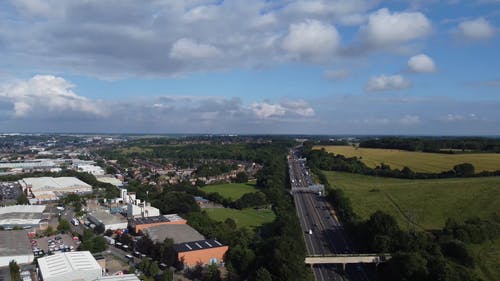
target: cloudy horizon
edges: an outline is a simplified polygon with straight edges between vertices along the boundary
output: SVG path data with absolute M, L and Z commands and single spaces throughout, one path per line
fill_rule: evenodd
M 319 0 L 265 1 L 155 0 L 146 5 L 133 1 L 115 1 L 13 0 L 0 3 L 0 132 L 128 133 L 271 134 L 338 134 L 475 135 L 500 135 L 500 58 L 497 51 L 500 41 L 498 37 L 500 1 L 435 1 Z

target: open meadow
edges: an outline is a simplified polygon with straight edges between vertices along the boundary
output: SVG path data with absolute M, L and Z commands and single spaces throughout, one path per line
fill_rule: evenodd
M 255 185 L 255 181 L 251 182 L 245 183 L 230 183 L 210 185 L 205 186 L 200 189 L 207 193 L 211 193 L 218 192 L 222 197 L 233 200 L 237 200 L 247 193 L 257 192 L 258 190 Z
M 251 208 L 244 209 L 240 210 L 228 208 L 215 208 L 211 209 L 203 209 L 208 213 L 209 217 L 215 220 L 223 222 L 228 218 L 234 219 L 238 228 L 245 227 L 250 229 L 254 229 L 263 225 L 272 222 L 275 218 L 275 213 L 271 210 L 259 210 Z
M 437 173 L 452 169 L 455 165 L 463 163 L 470 163 L 474 165 L 476 172 L 487 171 L 500 170 L 500 154 L 490 153 L 476 153 L 454 154 L 427 153 L 423 152 L 414 152 L 392 149 L 358 148 L 351 146 L 315 146 L 314 149 L 318 149 L 325 148 L 326 152 L 331 152 L 349 157 L 361 157 L 361 159 L 368 167 L 374 167 L 383 163 L 390 165 L 391 168 L 396 168 L 401 169 L 405 166 L 416 172 L 422 172 Z
M 413 227 L 427 229 L 435 229 L 442 228 L 448 218 L 455 218 L 460 221 L 473 217 L 487 217 L 496 212 L 500 214 L 500 177 L 463 178 L 443 179 L 417 180 L 386 178 L 339 172 L 324 172 L 329 182 L 333 187 L 342 189 L 350 199 L 355 213 L 365 219 L 377 210 L 381 210 L 394 216 L 402 228 Z

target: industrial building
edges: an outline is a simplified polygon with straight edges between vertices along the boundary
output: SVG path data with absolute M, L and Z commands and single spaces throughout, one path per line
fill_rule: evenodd
M 14 206 L 0 207 L 0 226 L 7 228 L 21 227 L 26 228 L 42 229 L 42 230 L 46 229 L 48 223 L 46 219 L 48 218 L 44 213 L 46 206 L 44 205 L 12 205 Z
M 126 189 L 122 188 L 120 191 L 120 198 L 118 198 L 118 201 L 122 201 L 123 203 L 127 204 L 127 217 L 131 218 L 142 217 L 155 217 L 160 215 L 159 209 L 151 206 L 150 203 L 145 202 L 141 202 L 141 200 L 136 198 L 136 194 L 132 192 L 128 193 Z
M 95 280 L 96 281 L 139 281 L 140 279 L 134 274 L 124 274 L 120 275 L 117 275 L 103 276 Z
M 175 244 L 172 246 L 177 253 L 179 260 L 183 260 L 186 267 L 193 267 L 199 264 L 203 265 L 212 264 L 223 265 L 224 263 L 223 259 L 226 252 L 228 251 L 229 247 L 224 245 L 218 241 L 214 239 L 210 239 L 208 240 L 204 240 Z
M 24 191 L 27 191 L 30 199 L 29 200 L 31 204 L 38 204 L 42 202 L 55 201 L 61 198 L 64 194 L 71 193 L 92 193 L 92 186 L 74 177 L 39 177 L 37 178 L 24 178 L 18 181 Z
M 75 164 L 77 165 L 73 165 L 77 171 L 91 174 L 95 176 L 101 176 L 105 174 L 105 171 L 99 166 L 94 165 L 90 164 Z
M 106 175 L 102 176 L 96 176 L 96 179 L 100 182 L 108 183 L 113 185 L 119 188 L 119 187 L 123 186 L 123 182 L 120 180 L 112 176 Z
M 28 236 L 26 231 L 20 230 L 13 230 L 11 231 L 0 231 L 0 267 L 8 266 L 11 260 L 15 260 L 19 264 L 28 264 L 33 262 L 34 256 Z
M 188 242 L 195 241 L 203 240 L 206 238 L 193 228 L 187 224 L 164 224 L 143 229 L 144 233 L 148 234 L 151 239 L 156 242 L 163 242 L 167 238 L 172 239 L 175 244 Z
M 167 214 L 169 215 L 146 217 L 130 218 L 129 223 L 130 227 L 134 229 L 135 233 L 139 233 L 144 229 L 157 226 L 171 224 L 185 224 L 188 222 L 177 214 Z
M 97 211 L 90 213 L 87 218 L 90 222 L 96 225 L 96 226 L 101 224 L 104 225 L 104 229 L 106 230 L 110 229 L 111 230 L 126 229 L 128 225 L 128 223 L 127 219 L 120 214 L 114 214 L 114 215 L 104 211 Z
M 78 251 L 76 252 L 66 252 L 44 257 L 38 259 L 39 273 L 40 280 L 45 281 L 70 281 L 74 280 L 85 281 L 93 281 L 103 276 L 103 270 L 89 251 Z

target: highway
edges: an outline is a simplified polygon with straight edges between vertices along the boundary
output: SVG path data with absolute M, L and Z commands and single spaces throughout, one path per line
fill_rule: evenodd
M 331 207 L 318 192 L 308 192 L 303 189 L 315 184 L 307 167 L 305 159 L 300 159 L 300 152 L 297 150 L 291 150 L 288 161 L 290 177 L 295 205 L 299 219 L 302 228 L 307 249 L 309 255 L 348 254 L 352 254 L 356 253 L 344 231 L 343 227 L 335 215 L 334 211 Z M 320 281 L 333 280 L 346 280 L 340 273 L 343 271 L 342 265 L 314 265 L 313 270 L 316 280 Z M 361 264 L 347 265 L 344 273 L 348 280 L 359 281 L 369 280 Z M 298 189 L 302 191 L 293 191 Z

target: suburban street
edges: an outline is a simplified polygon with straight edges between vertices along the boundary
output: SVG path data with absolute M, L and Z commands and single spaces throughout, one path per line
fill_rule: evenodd
M 296 149 L 290 153 L 289 162 L 290 175 L 292 188 L 294 199 L 301 226 L 303 230 L 308 255 L 354 254 L 356 252 L 348 238 L 346 236 L 343 227 L 336 217 L 334 211 L 319 193 L 305 190 L 303 189 L 315 184 L 305 164 L 305 160 L 301 158 Z M 313 270 L 316 280 L 343 280 L 343 277 L 338 273 L 342 272 L 342 265 L 314 265 Z M 345 272 L 349 280 L 362 281 L 369 280 L 360 264 L 347 265 Z

